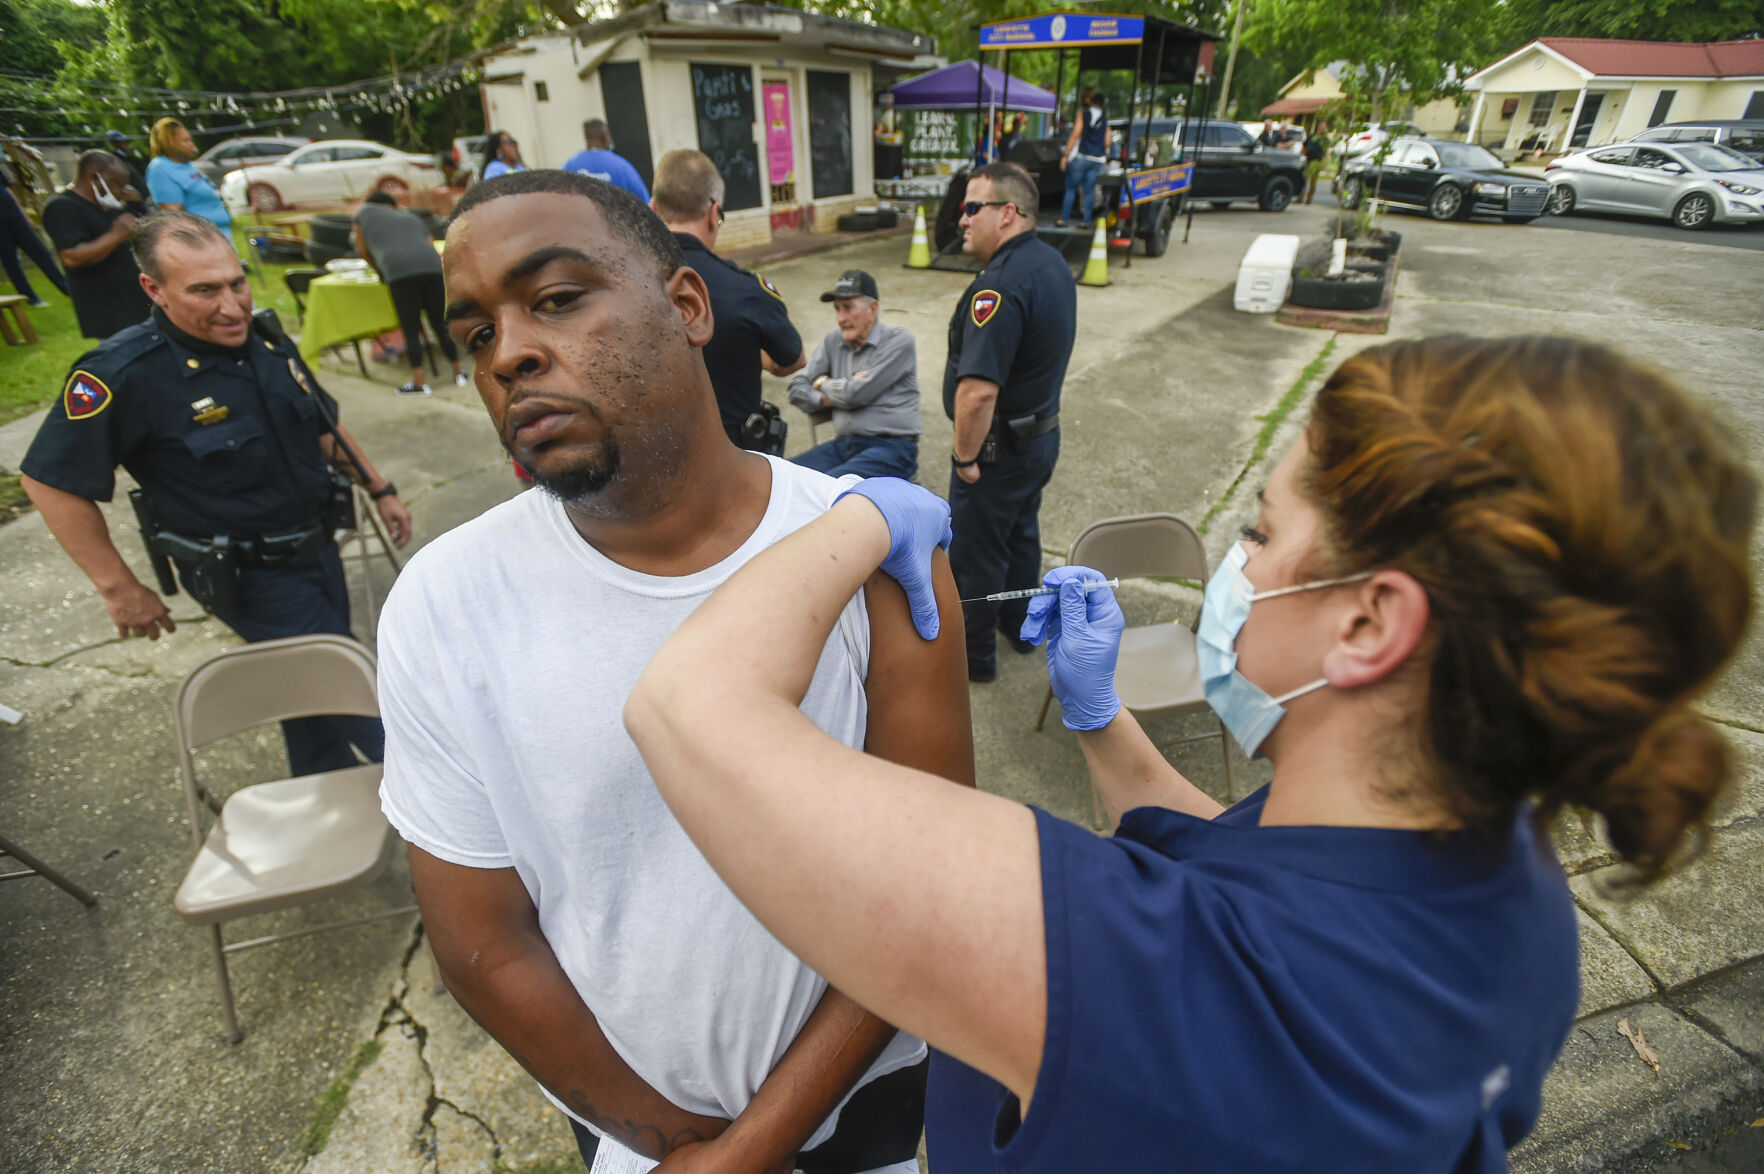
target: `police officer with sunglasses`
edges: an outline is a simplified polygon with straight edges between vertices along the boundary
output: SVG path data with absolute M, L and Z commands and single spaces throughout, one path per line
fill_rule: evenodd
M 1059 454 L 1059 398 L 1076 332 L 1076 291 L 1073 273 L 1056 249 L 1039 239 L 1034 230 L 1039 194 L 1033 178 L 1020 165 L 1000 162 L 973 171 L 962 210 L 963 248 L 985 265 L 958 303 L 951 321 L 943 394 L 945 411 L 956 425 L 949 496 L 953 534 L 949 560 L 963 599 L 1037 585 L 1042 577 L 1038 509 Z M 1001 630 L 1020 653 L 1034 648 L 1017 637 L 1027 611 L 1025 602 L 964 604 L 969 680 L 984 683 L 996 677 L 996 632 Z

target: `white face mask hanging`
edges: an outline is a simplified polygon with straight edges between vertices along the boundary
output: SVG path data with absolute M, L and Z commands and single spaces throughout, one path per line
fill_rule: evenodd
M 112 192 L 101 177 L 94 177 L 94 194 L 96 201 L 100 206 L 110 210 L 121 210 L 124 206 L 123 200 Z

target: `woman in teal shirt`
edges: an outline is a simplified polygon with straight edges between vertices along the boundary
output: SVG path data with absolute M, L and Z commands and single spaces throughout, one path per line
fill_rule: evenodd
M 146 177 L 151 197 L 161 208 L 187 210 L 211 221 L 225 235 L 231 235 L 231 216 L 212 183 L 191 164 L 198 151 L 189 130 L 174 118 L 166 117 L 155 123 L 150 136 L 150 144 L 153 156 L 146 169 Z

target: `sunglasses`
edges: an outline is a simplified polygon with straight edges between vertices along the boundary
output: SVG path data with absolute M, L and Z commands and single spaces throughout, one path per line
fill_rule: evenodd
M 1010 206 L 1012 201 L 968 201 L 961 205 L 961 209 L 964 215 L 970 218 L 977 216 L 983 208 L 995 206 Z
M 718 226 L 721 226 L 726 220 L 726 213 L 723 207 L 719 202 L 714 204 L 716 209 Z

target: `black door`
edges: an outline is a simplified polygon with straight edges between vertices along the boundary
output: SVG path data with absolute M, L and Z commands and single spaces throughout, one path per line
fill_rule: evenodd
M 1574 147 L 1583 147 L 1588 144 L 1603 101 L 1604 93 L 1587 93 L 1583 101 L 1579 119 L 1574 128 L 1570 144 Z
M 632 164 L 648 188 L 653 186 L 653 167 L 639 64 L 635 62 L 602 64 L 599 73 L 606 119 L 616 152 Z

